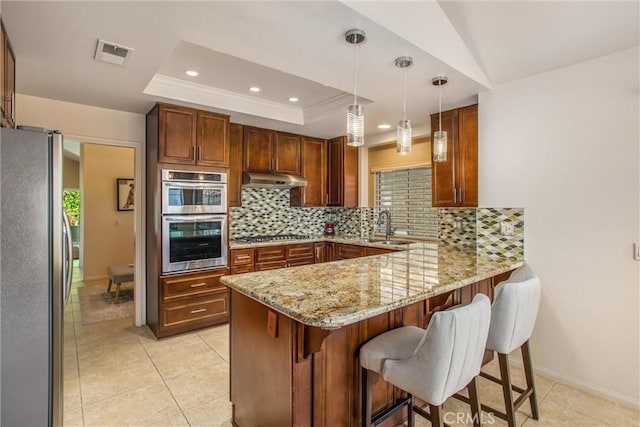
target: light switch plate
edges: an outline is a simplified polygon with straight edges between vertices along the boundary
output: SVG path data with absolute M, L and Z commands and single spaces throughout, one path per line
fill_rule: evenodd
M 638 242 L 634 243 L 634 260 L 639 261 L 640 261 L 640 243 L 636 243 Z
M 506 236 L 513 236 L 514 234 L 514 227 L 513 223 L 507 221 L 503 221 L 501 222 L 500 223 L 500 234 Z

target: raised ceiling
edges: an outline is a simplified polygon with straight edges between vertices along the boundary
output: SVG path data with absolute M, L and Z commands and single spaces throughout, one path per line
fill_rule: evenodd
M 359 27 L 367 33 L 367 42 L 358 48 L 358 95 L 365 104 L 366 127 L 365 132 L 367 142 L 384 139 L 376 125 L 383 123 L 394 125 L 401 115 L 401 73 L 393 64 L 397 56 L 411 55 L 415 64 L 407 73 L 407 113 L 417 129 L 428 132 L 428 115 L 437 111 L 437 89 L 430 84 L 431 78 L 444 73 L 450 78 L 444 92 L 444 109 L 474 103 L 479 92 L 496 85 L 638 45 L 638 2 L 437 2 L 433 1 L 317 2 L 134 2 L 61 2 L 3 1 L 1 12 L 17 57 L 17 89 L 19 93 L 145 114 L 158 99 L 231 114 L 231 121 L 321 137 L 333 137 L 344 133 L 346 105 L 353 99 L 353 47 L 344 41 L 344 32 Z M 125 68 L 92 60 L 98 38 L 132 47 L 136 50 Z M 184 75 L 185 69 L 195 69 L 201 74 L 194 78 Z M 263 89 L 258 93 L 248 92 L 248 87 L 255 85 Z M 290 95 L 300 98 L 296 104 L 288 101 Z

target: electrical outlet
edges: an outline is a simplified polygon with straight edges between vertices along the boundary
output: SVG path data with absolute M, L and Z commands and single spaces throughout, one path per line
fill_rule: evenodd
M 513 236 L 514 234 L 514 227 L 513 223 L 507 221 L 503 221 L 501 222 L 500 223 L 500 234 L 504 236 Z
M 453 223 L 453 228 L 456 229 L 462 229 L 463 221 L 460 219 L 455 219 Z

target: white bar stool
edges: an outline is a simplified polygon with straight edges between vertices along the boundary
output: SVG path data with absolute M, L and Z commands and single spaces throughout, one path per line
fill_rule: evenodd
M 533 419 L 538 420 L 539 416 L 533 373 L 529 342 L 535 323 L 540 301 L 540 280 L 527 265 L 512 273 L 508 280 L 502 282 L 497 286 L 492 307 L 491 321 L 487 343 L 487 348 L 498 353 L 501 379 L 481 371 L 480 376 L 502 385 L 506 413 L 482 404 L 482 409 L 487 412 L 491 412 L 497 417 L 507 421 L 509 427 L 516 426 L 515 412 L 528 398 Z M 523 389 L 512 384 L 508 355 L 519 347 L 521 348 L 523 362 L 527 388 Z M 516 391 L 519 395 L 514 402 L 512 391 Z M 464 397 L 460 400 L 467 401 Z
M 408 405 L 408 427 L 414 427 L 414 418 L 413 411 L 430 420 L 434 426 L 443 426 L 442 404 L 451 396 L 465 387 L 469 388 L 471 408 L 475 427 L 480 425 L 480 406 L 475 379 L 479 373 L 488 335 L 491 312 L 489 299 L 485 295 L 477 294 L 471 303 L 435 313 L 429 323 L 426 330 L 413 326 L 401 327 L 384 333 L 372 339 L 363 345 L 360 350 L 360 362 L 362 369 L 362 426 L 367 427 L 379 424 L 396 411 Z M 384 380 L 407 392 L 409 396 L 373 418 L 371 412 L 372 372 L 381 374 Z M 417 406 L 413 406 L 413 395 L 429 403 L 430 413 Z

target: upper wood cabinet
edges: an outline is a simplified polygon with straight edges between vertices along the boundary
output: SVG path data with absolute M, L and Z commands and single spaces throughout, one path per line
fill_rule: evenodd
M 327 183 L 327 206 L 358 207 L 358 148 L 346 145 L 346 137 L 342 136 L 328 141 L 328 151 L 327 160 L 328 164 Z
M 229 153 L 229 168 L 227 180 L 228 182 L 227 188 L 228 192 L 227 197 L 229 207 L 237 207 L 241 206 L 242 178 L 242 158 L 243 136 L 243 126 L 241 125 L 232 123 L 230 126 Z
M 183 107 L 164 104 L 159 104 L 159 156 L 158 161 L 164 163 L 170 163 L 192 165 L 229 167 L 229 116 Z
M 244 153 L 243 170 L 249 172 L 291 174 L 300 175 L 300 137 L 297 135 L 288 134 L 265 129 L 250 127 L 245 127 L 244 136 Z
M 447 132 L 448 143 L 447 152 L 447 160 L 443 162 L 434 162 L 432 149 L 432 206 L 437 207 L 449 207 L 453 206 L 474 207 L 478 205 L 478 115 L 477 104 L 444 112 L 442 112 L 442 130 Z M 431 114 L 431 127 L 433 131 L 439 128 L 439 114 Z
M 0 96 L 0 123 L 2 127 L 15 127 L 15 56 L 3 24 L 0 24 Z
M 290 205 L 298 207 L 317 207 L 326 205 L 327 167 L 327 144 L 326 140 L 307 137 L 301 137 L 301 175 L 307 179 L 308 183 L 306 187 L 300 187 L 292 188 L 290 192 Z

